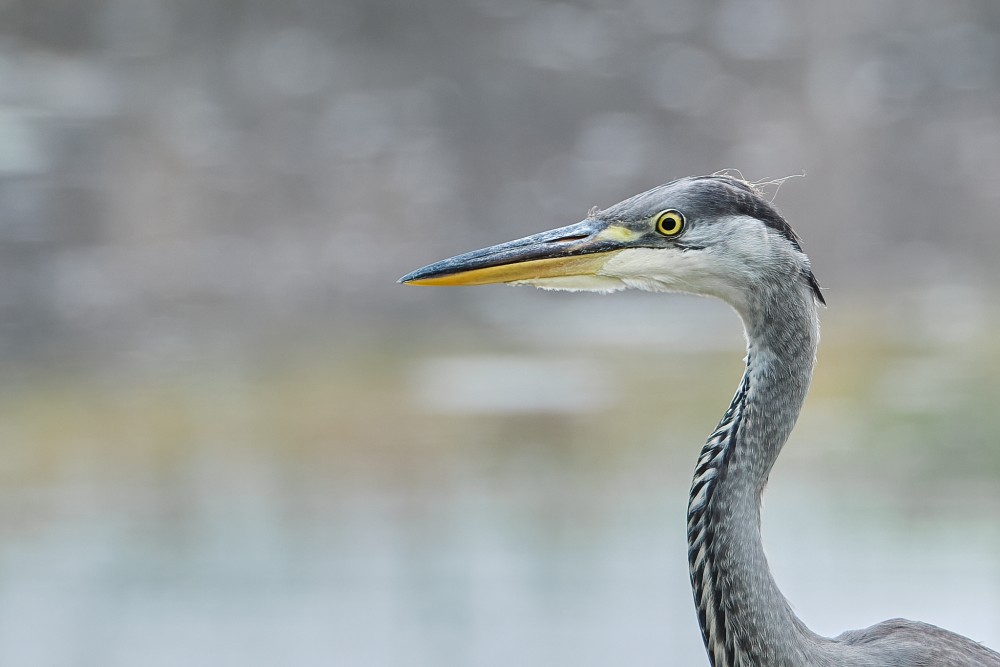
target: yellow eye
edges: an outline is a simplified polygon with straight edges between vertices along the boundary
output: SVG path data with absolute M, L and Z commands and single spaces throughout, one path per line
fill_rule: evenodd
M 678 234 L 684 229 L 684 216 L 679 211 L 670 209 L 661 212 L 655 217 L 656 231 L 664 236 L 673 236 Z

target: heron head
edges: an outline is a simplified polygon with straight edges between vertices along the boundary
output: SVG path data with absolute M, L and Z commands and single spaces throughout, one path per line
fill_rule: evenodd
M 471 285 L 495 283 L 524 284 L 549 289 L 608 292 L 631 288 L 654 291 L 693 293 L 721 298 L 740 310 L 755 293 L 765 292 L 769 286 L 795 284 L 820 302 L 825 302 L 797 236 L 785 220 L 751 183 L 726 175 L 683 178 L 641 193 L 603 210 L 593 209 L 582 222 L 439 261 L 404 276 L 399 282 L 420 285 Z

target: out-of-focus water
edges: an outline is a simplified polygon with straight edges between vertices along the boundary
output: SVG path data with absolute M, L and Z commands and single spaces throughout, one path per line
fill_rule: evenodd
M 350 665 L 705 665 L 688 589 L 684 517 L 689 476 L 702 441 L 725 406 L 741 371 L 736 319 L 723 308 L 675 298 L 666 313 L 632 317 L 630 308 L 650 301 L 622 299 L 616 323 L 647 322 L 624 330 L 580 318 L 574 332 L 521 342 L 481 329 L 450 329 L 449 340 L 417 343 L 380 338 L 257 360 L 253 364 L 111 379 L 95 371 L 75 378 L 37 379 L 8 393 L 0 411 L 4 438 L 3 539 L 0 549 L 0 663 L 16 665 Z M 764 513 L 765 542 L 777 579 L 801 616 L 817 631 L 830 635 L 898 615 L 930 621 L 1000 647 L 1000 500 L 996 371 L 1000 361 L 988 327 L 943 340 L 934 326 L 912 325 L 902 337 L 876 334 L 881 316 L 843 306 L 829 316 L 816 382 L 797 430 L 775 470 Z M 573 322 L 575 309 L 592 301 L 572 301 L 550 313 L 553 322 Z M 560 400 L 528 401 L 541 390 L 564 393 Z

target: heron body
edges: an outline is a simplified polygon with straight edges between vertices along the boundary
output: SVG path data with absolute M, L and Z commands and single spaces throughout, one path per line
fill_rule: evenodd
M 447 285 L 499 283 L 526 284 L 549 289 L 609 292 L 629 288 L 666 292 L 681 292 L 717 297 L 731 305 L 742 318 L 747 340 L 746 370 L 728 410 L 700 452 L 692 483 L 687 514 L 688 559 L 695 605 L 707 653 L 713 667 L 1000 667 L 1000 655 L 972 640 L 929 624 L 895 619 L 829 639 L 815 634 L 796 616 L 771 575 L 760 538 L 760 506 L 769 473 L 795 423 L 810 385 L 819 337 L 818 307 L 824 300 L 800 241 L 779 212 L 750 183 L 725 175 L 684 178 L 644 192 L 604 210 L 594 210 L 580 223 L 443 260 L 402 277 L 401 283 Z

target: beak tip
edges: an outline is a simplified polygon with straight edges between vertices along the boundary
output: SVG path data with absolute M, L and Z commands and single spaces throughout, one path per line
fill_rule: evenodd
M 417 276 L 418 270 L 407 274 L 403 276 L 396 281 L 397 284 L 408 284 L 412 282 Z
M 442 272 L 437 267 L 443 262 L 438 263 L 426 266 L 411 272 L 403 276 L 397 280 L 397 284 L 416 285 L 440 284 L 434 281 L 439 277 Z

